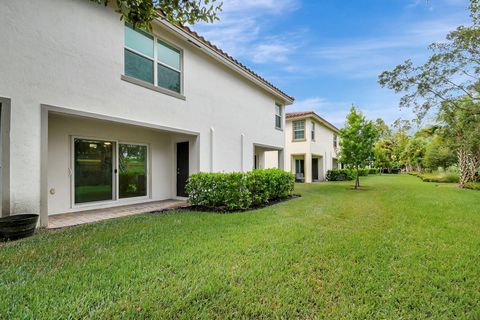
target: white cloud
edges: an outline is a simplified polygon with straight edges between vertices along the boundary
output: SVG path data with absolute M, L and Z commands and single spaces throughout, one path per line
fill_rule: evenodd
M 249 60 L 255 63 L 280 62 L 286 62 L 294 47 L 290 43 L 288 47 L 285 44 L 287 35 L 270 35 L 266 30 L 270 28 L 272 20 L 269 17 L 288 14 L 299 8 L 300 4 L 300 0 L 229 0 L 224 2 L 223 11 L 219 13 L 220 21 L 210 24 L 201 23 L 193 27 L 207 39 L 235 57 L 244 60 Z
M 312 48 L 309 56 L 296 60 L 306 64 L 306 68 L 290 66 L 292 71 L 302 70 L 307 75 L 316 75 L 320 74 L 329 75 L 340 75 L 352 79 L 377 77 L 380 72 L 397 64 L 413 56 L 418 60 L 423 60 L 428 54 L 427 47 L 430 43 L 444 40 L 447 33 L 453 30 L 459 25 L 466 22 L 464 16 L 438 20 L 429 20 L 394 28 L 385 31 L 388 35 L 380 37 L 372 37 L 364 39 L 354 39 L 348 40 L 342 39 L 341 43 L 332 40 L 329 44 Z
M 365 115 L 366 119 L 374 120 L 379 117 L 380 117 L 390 124 L 398 118 L 407 119 L 413 119 L 414 117 L 412 110 L 401 110 L 395 105 L 390 104 L 388 99 L 380 98 L 376 101 L 363 105 L 359 105 L 353 102 L 341 101 L 331 101 L 330 100 L 318 96 L 296 101 L 292 106 L 287 107 L 287 112 L 313 111 L 337 127 L 343 127 L 348 113 L 352 104 Z

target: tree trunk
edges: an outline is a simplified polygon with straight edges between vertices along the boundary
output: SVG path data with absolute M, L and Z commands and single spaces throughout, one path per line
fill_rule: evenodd
M 457 154 L 458 158 L 459 172 L 459 186 L 460 188 L 464 188 L 466 182 L 468 182 L 468 175 L 469 177 L 468 170 L 468 156 L 467 152 L 464 147 L 460 147 Z
M 360 187 L 359 178 L 359 170 L 357 166 L 356 172 L 356 176 L 355 187 L 353 188 L 358 189 Z

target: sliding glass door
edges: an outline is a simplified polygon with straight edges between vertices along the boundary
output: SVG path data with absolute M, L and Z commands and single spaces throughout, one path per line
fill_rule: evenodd
M 106 141 L 82 139 L 74 139 L 74 183 L 74 200 L 76 204 L 99 201 L 113 200 L 113 176 L 115 143 L 111 141 Z
M 119 144 L 119 198 L 125 198 L 147 196 L 147 146 L 135 144 Z
M 146 145 L 122 143 L 117 143 L 113 141 L 88 139 L 74 138 L 74 204 L 83 204 L 91 202 L 105 201 L 109 201 L 126 198 L 141 197 L 147 196 L 147 172 L 148 150 Z

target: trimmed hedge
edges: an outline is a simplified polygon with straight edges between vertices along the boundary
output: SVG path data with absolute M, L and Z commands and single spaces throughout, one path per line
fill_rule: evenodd
M 197 173 L 192 175 L 189 179 L 186 188 L 189 198 L 189 202 L 193 205 L 222 209 L 229 211 L 244 210 L 254 206 L 259 206 L 264 205 L 272 201 L 285 198 L 289 196 L 293 190 L 294 186 L 294 175 L 279 169 L 259 169 L 246 173 Z
M 329 181 L 347 181 L 355 179 L 355 174 L 353 170 L 349 169 L 335 169 L 331 170 L 328 170 L 326 175 L 326 179 Z
M 354 180 L 356 177 L 356 170 L 354 169 L 332 169 L 334 170 L 329 170 L 327 171 L 326 180 L 331 181 L 347 181 Z M 381 170 L 377 168 L 362 168 L 360 169 L 359 170 L 359 176 L 367 176 L 370 174 L 378 174 Z

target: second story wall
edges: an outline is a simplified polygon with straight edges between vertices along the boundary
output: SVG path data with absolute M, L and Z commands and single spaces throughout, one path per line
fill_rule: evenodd
M 183 56 L 183 100 L 121 80 L 124 71 L 124 24 L 112 8 L 102 6 L 86 0 L 43 0 L 41 5 L 32 6 L 31 0 L 17 0 L 0 2 L 0 18 L 2 25 L 0 32 L 0 96 L 11 98 L 14 138 L 25 144 L 26 136 L 21 133 L 31 131 L 38 136 L 40 129 L 40 105 L 44 104 L 100 114 L 197 132 L 200 136 L 202 148 L 209 145 L 210 128 L 214 128 L 216 149 L 222 152 L 216 162 L 220 170 L 232 171 L 240 169 L 240 141 L 243 133 L 246 146 L 250 146 L 254 143 L 284 148 L 284 132 L 275 129 L 275 102 L 286 103 L 222 64 L 185 39 L 163 27 L 156 26 L 153 31 L 156 36 L 181 49 Z M 201 170 L 208 170 L 208 152 L 202 152 L 200 162 Z M 39 152 L 39 146 L 32 141 L 32 152 Z M 245 155 L 246 159 L 250 159 L 252 155 Z

